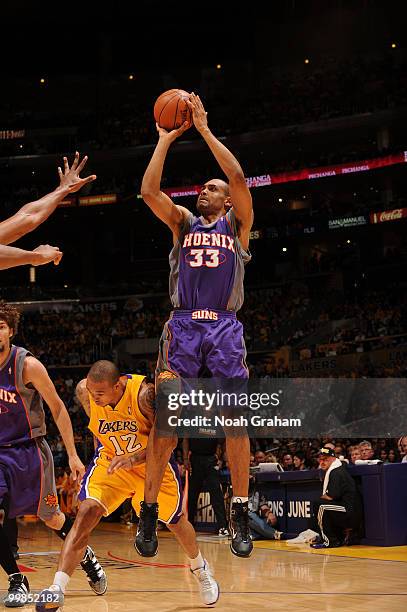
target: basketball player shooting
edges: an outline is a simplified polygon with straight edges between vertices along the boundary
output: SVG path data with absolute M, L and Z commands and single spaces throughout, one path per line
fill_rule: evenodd
M 252 200 L 241 166 L 235 157 L 213 134 L 208 127 L 207 114 L 199 97 L 192 93 L 188 102 L 195 127 L 202 136 L 228 180 L 211 179 L 202 186 L 197 201 L 198 217 L 187 209 L 174 203 L 160 188 L 164 163 L 170 146 L 190 125 L 186 122 L 178 129 L 167 132 L 157 124 L 159 140 L 143 178 L 141 191 L 144 200 L 158 218 L 165 223 L 172 232 L 174 245 L 170 255 L 170 293 L 174 309 L 164 328 L 160 343 L 156 374 L 156 388 L 165 377 L 198 378 L 206 367 L 212 377 L 247 379 L 248 374 L 242 324 L 236 319 L 236 313 L 243 304 L 243 289 L 244 267 L 251 257 L 248 251 L 250 230 L 253 222 Z M 137 551 L 143 556 L 154 556 L 158 548 L 156 525 L 158 513 L 157 495 L 169 457 L 177 442 L 176 434 L 171 437 L 158 436 L 156 423 L 148 440 L 145 492 L 135 544 Z M 231 550 L 237 556 L 248 557 L 253 549 L 248 524 L 249 436 L 231 437 L 225 429 L 227 450 L 230 466 L 233 491 L 230 526 L 232 535 Z

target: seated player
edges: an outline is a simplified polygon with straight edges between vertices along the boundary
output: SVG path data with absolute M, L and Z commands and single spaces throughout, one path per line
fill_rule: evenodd
M 85 474 L 79 496 L 81 504 L 72 529 L 63 546 L 53 584 L 42 592 L 36 607 L 37 612 L 56 610 L 63 604 L 65 590 L 72 574 L 82 556 L 91 533 L 103 516 L 108 516 L 122 504 L 127 498 L 131 498 L 134 509 L 139 514 L 143 503 L 147 441 L 154 419 L 154 386 L 147 383 L 144 376 L 131 374 L 121 375 L 114 363 L 102 359 L 92 366 L 86 378 L 78 383 L 77 396 L 89 417 L 89 428 L 98 441 L 94 457 Z M 176 460 L 172 457 L 167 465 L 158 497 L 160 510 L 157 518 L 166 524 L 176 537 L 189 558 L 191 570 L 198 582 L 202 599 L 205 604 L 212 605 L 219 599 L 219 588 L 199 550 L 194 529 L 182 512 L 182 488 Z M 55 594 L 57 602 L 53 606 L 46 602 Z
M 11 344 L 11 339 L 18 329 L 19 313 L 13 305 L 0 303 L 0 506 L 6 506 L 9 520 L 23 514 L 36 514 L 64 540 L 73 522 L 59 510 L 54 474 L 54 466 L 51 451 L 44 437 L 46 432 L 43 398 L 49 407 L 67 450 L 71 470 L 75 479 L 82 478 L 84 467 L 76 452 L 71 422 L 67 411 L 44 366 L 25 349 Z M 9 576 L 9 590 L 4 602 L 5 607 L 21 607 L 26 603 L 29 590 L 28 580 L 19 570 L 6 532 L 0 524 L 0 564 Z M 105 592 L 104 574 L 91 548 L 87 547 L 80 560 L 92 589 L 98 594 Z

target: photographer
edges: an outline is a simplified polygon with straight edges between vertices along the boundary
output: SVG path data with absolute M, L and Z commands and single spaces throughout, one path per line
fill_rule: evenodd
M 288 534 L 277 530 L 277 518 L 268 504 L 265 498 L 262 498 L 257 512 L 253 509 L 249 511 L 249 524 L 251 535 L 253 540 L 263 539 L 276 540 L 287 540 L 295 537 L 295 534 Z

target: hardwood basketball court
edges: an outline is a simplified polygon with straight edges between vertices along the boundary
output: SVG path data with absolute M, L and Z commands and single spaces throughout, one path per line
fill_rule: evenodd
M 213 568 L 221 590 L 220 598 L 215 608 L 220 611 L 272 610 L 281 611 L 345 611 L 369 612 L 373 609 L 403 612 L 407 611 L 407 546 L 390 548 L 356 547 L 333 549 L 329 551 L 314 551 L 306 545 L 288 546 L 285 542 L 255 541 L 255 549 L 250 559 L 240 559 L 231 554 L 227 540 L 201 534 L 199 538 L 201 550 Z M 188 612 L 208 608 L 200 600 L 196 583 L 189 571 L 186 557 L 171 534 L 167 532 L 160 532 L 160 547 L 158 556 L 149 560 L 139 557 L 133 547 L 135 527 L 103 522 L 92 535 L 90 543 L 108 575 L 108 592 L 100 598 L 89 589 L 84 572 L 80 568 L 75 572 L 69 585 L 63 612 L 142 612 L 153 610 L 160 612 Z M 31 588 L 37 590 L 49 586 L 55 572 L 61 541 L 39 522 L 20 522 L 19 539 L 21 555 L 18 563 L 29 579 Z M 3 572 L 0 576 L 0 598 L 4 596 L 8 584 Z M 34 605 L 28 605 L 22 610 L 33 611 Z

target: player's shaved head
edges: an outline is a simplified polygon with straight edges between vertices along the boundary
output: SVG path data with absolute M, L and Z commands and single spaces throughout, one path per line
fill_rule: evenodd
M 205 184 L 208 184 L 213 183 L 217 185 L 221 188 L 222 188 L 226 196 L 228 196 L 230 195 L 230 191 L 229 184 L 225 181 L 222 179 L 212 179 Z
M 100 383 L 105 381 L 113 385 L 117 383 L 120 377 L 120 372 L 116 365 L 112 362 L 107 360 L 99 360 L 92 365 L 87 376 L 94 382 Z

